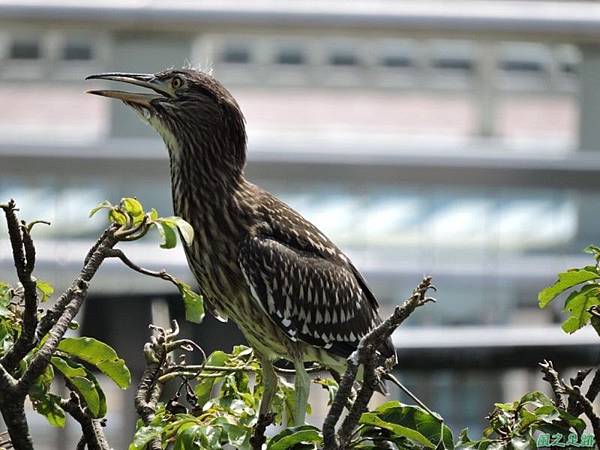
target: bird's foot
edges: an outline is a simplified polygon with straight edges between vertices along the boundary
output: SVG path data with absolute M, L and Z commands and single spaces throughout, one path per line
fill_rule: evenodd
M 250 443 L 253 450 L 261 450 L 266 441 L 265 431 L 267 427 L 273 423 L 275 418 L 275 414 L 271 412 L 272 413 L 260 414 L 257 422 L 254 428 L 253 436 L 250 439 Z

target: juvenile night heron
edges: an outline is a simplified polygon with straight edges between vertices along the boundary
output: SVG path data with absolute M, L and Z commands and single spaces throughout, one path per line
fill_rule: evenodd
M 167 70 L 153 74 L 109 73 L 89 76 L 88 79 L 113 80 L 147 88 L 152 92 L 139 93 L 109 90 L 94 90 L 89 93 L 121 100 L 132 108 L 162 136 L 169 153 L 174 207 L 175 213 L 190 223 L 195 231 L 194 244 L 185 248 L 189 264 L 198 281 L 210 310 L 221 318 L 231 318 L 240 328 L 262 364 L 264 392 L 260 407 L 260 415 L 268 413 L 276 388 L 277 379 L 272 364 L 275 359 L 284 358 L 292 361 L 296 370 L 296 424 L 304 423 L 310 381 L 304 366 L 304 361 L 315 361 L 343 374 L 346 360 L 363 336 L 381 321 L 376 300 L 362 276 L 347 257 L 321 232 L 298 213 L 277 198 L 246 180 L 244 173 L 246 158 L 246 134 L 244 117 L 234 97 L 213 77 L 198 70 Z M 396 358 L 392 344 L 390 339 L 378 350 L 382 358 Z

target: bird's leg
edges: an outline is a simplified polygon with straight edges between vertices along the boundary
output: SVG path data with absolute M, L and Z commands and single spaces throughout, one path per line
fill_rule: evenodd
M 259 417 L 263 417 L 270 413 L 271 405 L 277 390 L 278 380 L 271 361 L 267 358 L 257 354 L 257 356 L 261 364 L 262 370 L 263 395 L 261 401 L 259 411 Z
M 271 404 L 277 389 L 278 380 L 271 361 L 267 358 L 260 354 L 255 352 L 255 353 L 261 364 L 262 370 L 263 395 L 260 403 L 258 419 L 252 436 L 250 442 L 252 449 L 262 449 L 263 445 L 266 441 L 265 433 L 266 429 L 274 421 L 274 414 L 270 412 Z
M 295 390 L 296 398 L 294 416 L 294 425 L 297 426 L 304 425 L 305 421 L 306 410 L 310 389 L 310 379 L 308 374 L 305 369 L 303 361 L 299 359 L 294 360 L 295 376 Z

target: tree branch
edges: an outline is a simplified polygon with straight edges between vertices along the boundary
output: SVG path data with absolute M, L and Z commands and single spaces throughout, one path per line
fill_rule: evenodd
M 545 361 L 539 364 L 544 375 L 543 380 L 549 383 L 552 389 L 555 399 L 555 403 L 557 407 L 561 409 L 565 409 L 565 405 L 561 395 L 564 394 L 564 389 L 563 385 L 560 380 L 558 372 L 554 369 L 552 361 Z
M 575 387 L 564 384 L 564 390 L 567 395 L 574 398 L 581 406 L 583 412 L 589 420 L 591 424 L 594 434 L 596 442 L 600 442 L 600 417 L 594 413 L 594 408 L 593 403 L 587 398 L 582 393 L 579 387 Z
M 593 378 L 588 390 L 586 397 L 590 402 L 594 402 L 600 393 L 600 368 L 598 368 L 595 372 L 594 378 Z
M 596 442 L 600 442 L 600 418 L 594 411 L 593 401 L 597 394 L 596 389 L 598 389 L 596 383 L 600 383 L 597 379 L 599 377 L 597 371 L 587 396 L 582 393 L 579 385 L 569 385 L 560 378 L 558 372 L 555 370 L 551 361 L 545 360 L 539 364 L 544 375 L 544 380 L 550 383 L 555 394 L 559 396 L 564 395 L 568 396 L 569 402 L 573 401 L 576 405 L 573 408 L 577 416 L 583 412 L 590 422 L 595 436 Z M 582 382 L 590 371 L 578 373 L 575 379 L 576 382 Z
M 0 205 L 5 214 L 13 255 L 14 263 L 19 281 L 23 287 L 24 310 L 22 331 L 15 343 L 3 356 L 0 360 L 0 364 L 9 372 L 13 372 L 22 358 L 36 345 L 36 328 L 38 324 L 37 313 L 38 303 L 36 287 L 36 283 L 32 275 L 35 264 L 35 248 L 29 232 L 29 228 L 24 224 L 20 224 L 16 215 L 17 208 L 15 203 L 12 199 L 7 205 Z
M 86 283 L 92 279 L 104 259 L 103 252 L 117 244 L 117 241 L 113 235 L 115 227 L 111 226 L 105 230 L 101 236 L 92 247 L 84 261 L 84 265 L 77 279 L 75 279 L 71 285 L 57 300 L 54 305 L 42 318 L 39 324 L 36 335 L 38 340 L 42 339 L 58 321 L 67 306 L 73 299 L 76 294 L 80 289 L 79 284 L 80 280 Z M 92 264 L 91 260 L 95 255 L 95 260 Z
M 577 372 L 576 376 L 570 379 L 571 386 L 575 386 L 580 387 L 583 383 L 589 374 L 591 373 L 592 369 L 584 369 Z M 578 403 L 572 398 L 570 396 L 567 400 L 567 412 L 574 416 L 579 416 L 582 412 L 580 409 Z
M 18 384 L 20 389 L 26 393 L 34 381 L 46 368 L 60 341 L 86 298 L 90 281 L 93 277 L 106 257 L 106 251 L 112 248 L 118 242 L 110 233 L 98 247 L 82 270 L 79 277 L 75 280 L 65 294 L 65 301 L 68 301 L 63 310 L 48 333 L 48 337 L 43 345 L 33 357 Z M 48 323 L 52 323 L 55 319 L 49 319 Z
M 33 443 L 29 431 L 27 420 L 24 409 L 24 403 L 21 397 L 16 398 L 14 393 L 10 395 L 3 395 L 0 404 L 0 410 L 11 439 L 11 443 L 14 448 L 18 450 L 34 450 Z
M 428 290 L 433 288 L 432 283 L 432 278 L 428 276 L 423 279 L 413 292 L 410 298 L 396 308 L 393 314 L 361 339 L 357 348 L 347 360 L 347 368 L 342 378 L 337 392 L 323 425 L 323 433 L 325 448 L 333 450 L 343 449 L 349 441 L 350 437 L 370 399 L 378 381 L 376 370 L 376 351 L 391 335 L 417 308 L 435 300 L 427 296 Z M 335 427 L 340 417 L 347 400 L 352 392 L 352 388 L 361 363 L 364 367 L 364 382 L 350 411 L 343 423 L 338 434 L 335 433 Z
M 138 416 L 141 418 L 145 425 L 149 425 L 155 414 L 158 401 L 162 392 L 163 384 L 159 382 L 159 377 L 168 364 L 168 354 L 166 350 L 166 344 L 170 338 L 177 336 L 179 332 L 179 328 L 176 321 L 173 321 L 172 327 L 169 331 L 159 327 L 150 327 L 158 332 L 158 336 L 152 336 L 151 341 L 145 344 L 144 348 L 144 352 L 146 360 L 146 365 L 135 396 L 135 405 Z M 162 450 L 161 438 L 154 438 L 147 445 L 148 450 Z
M 100 420 L 91 418 L 87 412 L 82 406 L 79 398 L 77 394 L 72 391 L 69 400 L 61 399 L 60 406 L 72 416 L 80 425 L 82 429 L 82 438 L 77 446 L 86 445 L 88 450 L 110 450 L 110 447 L 107 442 L 101 425 Z
M 126 266 L 139 273 L 149 276 L 162 279 L 170 282 L 179 288 L 179 284 L 176 278 L 164 270 L 159 271 L 155 271 L 149 270 L 139 266 L 131 261 L 120 249 L 112 249 L 107 252 L 107 257 L 112 257 L 120 259 Z

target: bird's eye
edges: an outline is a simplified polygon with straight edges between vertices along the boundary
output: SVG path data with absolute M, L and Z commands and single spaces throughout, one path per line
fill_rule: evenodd
M 178 89 L 182 87 L 184 83 L 183 80 L 179 77 L 174 77 L 171 81 L 171 85 L 174 90 Z

